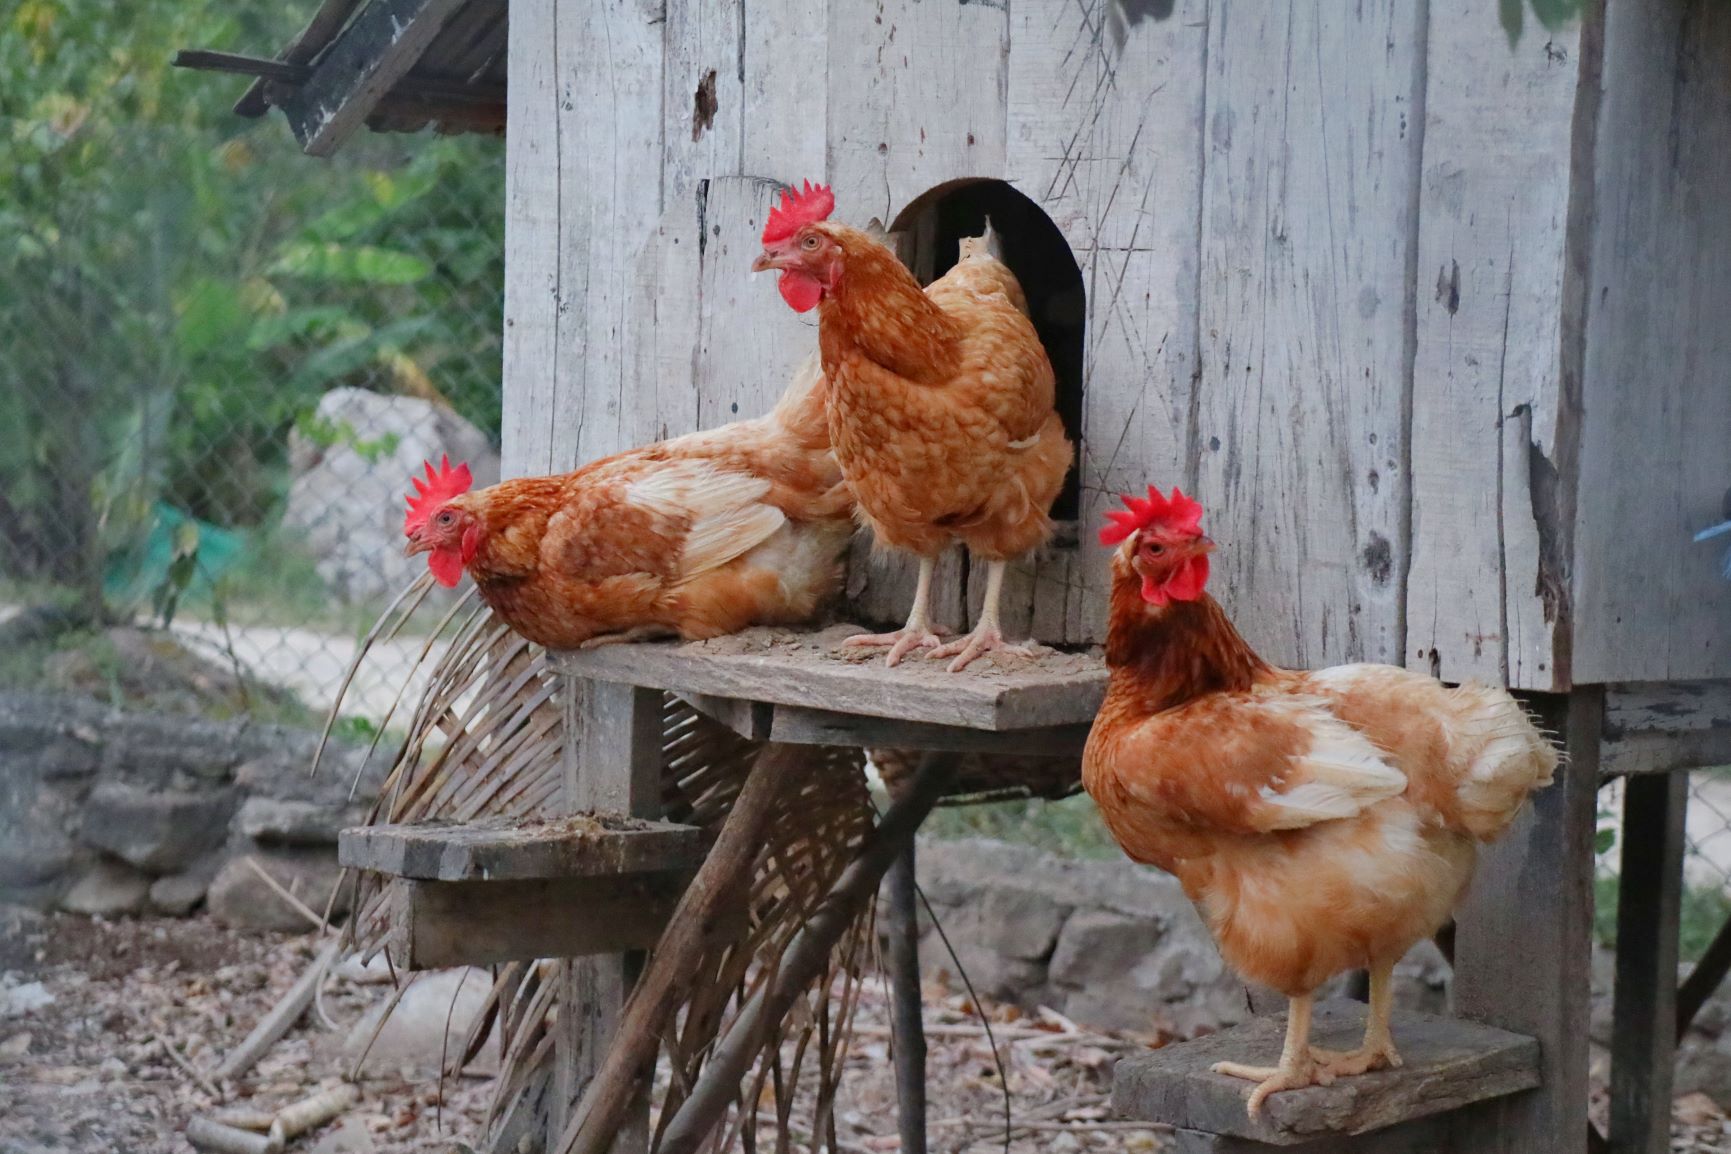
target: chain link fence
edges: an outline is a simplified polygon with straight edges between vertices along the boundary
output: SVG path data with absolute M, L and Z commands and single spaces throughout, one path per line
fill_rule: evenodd
M 332 162 L 303 156 L 279 117 L 248 123 L 228 113 L 239 82 L 167 69 L 173 49 L 189 45 L 253 47 L 281 42 L 305 11 L 148 0 L 129 11 L 28 0 L 0 18 L 0 136 L 10 153 L 0 173 L 0 498 L 0 687 L 90 693 L 119 705 L 314 724 L 331 701 L 360 634 L 414 570 L 401 553 L 401 495 L 422 460 L 445 452 L 471 460 L 481 481 L 496 473 L 503 268 L 503 144 L 495 138 L 361 135 Z M 345 706 L 362 729 L 385 712 L 398 682 L 387 650 Z M 421 644 L 407 640 L 398 670 Z

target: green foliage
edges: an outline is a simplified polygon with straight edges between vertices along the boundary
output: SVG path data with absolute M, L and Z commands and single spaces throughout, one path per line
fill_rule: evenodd
M 1528 7 L 1543 30 L 1552 33 L 1580 16 L 1584 6 L 1584 0 L 1499 0 L 1499 18 L 1512 46 L 1518 42 L 1524 32 L 1525 16 Z
M 949 839 L 975 837 L 993 838 L 1026 845 L 1062 856 L 1098 860 L 1122 859 L 1123 853 L 1107 831 L 1095 805 L 1085 793 L 1057 801 L 1023 800 L 938 808 L 922 827 L 927 836 Z
M 170 616 L 194 583 L 201 533 L 165 524 L 165 508 L 223 529 L 269 527 L 286 491 L 288 433 L 295 427 L 341 439 L 343 430 L 315 430 L 310 419 L 320 395 L 343 384 L 445 399 L 483 428 L 497 434 L 503 175 L 497 141 L 363 137 L 334 164 L 302 156 L 279 118 L 242 122 L 228 111 L 238 82 L 169 68 L 174 49 L 195 45 L 256 51 L 285 41 L 308 14 L 258 0 L 135 0 L 125 5 L 23 0 L 0 14 L 0 264 L 0 428 L 0 577 L 72 587 L 87 602 L 102 598 L 104 572 L 140 569 L 144 554 L 167 533 L 182 534 L 164 584 L 133 591 Z

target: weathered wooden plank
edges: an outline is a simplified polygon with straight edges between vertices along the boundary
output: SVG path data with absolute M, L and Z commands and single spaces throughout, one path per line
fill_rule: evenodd
M 535 31 L 551 40 L 552 69 L 545 87 L 524 97 L 516 86 L 519 9 L 511 12 L 513 110 L 525 98 L 537 106 L 520 119 L 546 143 L 523 163 L 535 165 L 535 184 L 522 184 L 523 193 L 552 199 L 554 228 L 532 237 L 547 247 L 533 252 L 514 244 L 508 247 L 507 281 L 519 294 L 551 293 L 554 330 L 550 343 L 542 331 L 532 342 L 508 337 L 503 435 L 508 467 L 523 474 L 559 471 L 631 445 L 636 415 L 633 350 L 641 328 L 653 320 L 634 308 L 639 256 L 663 212 L 660 198 L 662 66 L 661 5 L 643 0 L 600 0 L 597 4 L 529 6 Z M 538 305 L 528 305 L 534 320 L 546 323 Z M 546 46 L 528 45 L 530 54 L 546 54 Z M 519 318 L 508 300 L 508 326 Z M 509 195 L 512 212 L 522 202 Z M 508 134 L 517 139 L 515 120 Z
M 1240 630 L 1270 659 L 1300 668 L 1358 660 L 1399 661 L 1407 488 L 1402 444 L 1410 356 L 1406 287 L 1410 279 L 1420 135 L 1416 119 L 1423 74 L 1424 8 L 1392 0 L 1348 7 L 1320 2 L 1215 9 L 1209 23 L 1207 103 L 1209 138 L 1203 184 L 1200 299 L 1201 356 L 1197 403 L 1198 489 L 1212 536 L 1226 544 L 1215 565 Z
M 1607 776 L 1640 773 L 1661 773 L 1731 764 L 1731 682 L 1624 683 L 1607 687 L 1605 729 L 1600 771 Z
M 390 945 L 392 962 L 401 969 L 419 970 L 545 958 L 582 958 L 653 948 L 690 879 L 690 870 L 625 875 L 486 881 L 403 881 L 398 884 Z
M 774 740 L 795 744 L 987 753 L 1033 756 L 1080 756 L 1092 724 L 1088 723 L 994 731 L 865 716 L 787 705 L 772 706 L 769 731 Z
M 405 75 L 465 0 L 372 0 L 323 52 L 309 77 L 281 105 L 297 140 L 309 155 L 329 156 L 361 126 L 397 81 Z
M 744 132 L 744 70 L 745 0 L 666 0 L 664 33 L 665 57 L 661 102 L 662 194 L 667 208 L 691 202 L 701 180 L 738 173 Z
M 1566 636 L 1564 575 L 1567 517 L 1559 510 L 1558 479 L 1577 431 L 1562 394 L 1564 332 L 1575 333 L 1565 290 L 1578 90 L 1590 92 L 1598 84 L 1595 60 L 1584 61 L 1579 27 L 1523 37 L 1513 48 L 1488 11 L 1470 19 L 1453 7 L 1437 4 L 1430 11 L 1416 281 L 1416 342 L 1411 403 L 1411 560 L 1407 578 L 1406 663 L 1452 680 L 1475 678 L 1538 690 L 1567 687 L 1558 642 Z
M 1604 5 L 1604 88 L 1594 152 L 1591 286 L 1581 403 L 1588 417 L 1580 446 L 1573 668 L 1576 680 L 1673 680 L 1731 676 L 1731 615 L 1726 612 L 1720 548 L 1691 542 L 1693 533 L 1721 521 L 1721 504 L 1731 479 L 1724 449 L 1731 441 L 1731 328 L 1723 320 L 1731 292 L 1731 266 L 1704 254 L 1731 252 L 1731 206 L 1720 191 L 1731 185 L 1731 12 L 1704 0 L 1663 0 L 1645 5 Z
M 956 179 L 1003 177 L 1006 145 L 1005 96 L 1008 23 L 1004 4 L 927 4 L 917 0 L 881 0 L 877 3 L 835 3 L 828 5 L 827 166 L 842 219 L 861 225 L 874 218 L 887 228 L 899 213 L 928 190 Z M 824 73 L 806 73 L 813 81 Z
M 1008 659 L 1015 664 L 1003 668 L 990 656 L 963 674 L 948 674 L 940 663 L 914 660 L 892 669 L 855 651 L 842 656 L 837 644 L 853 627 L 844 625 L 800 635 L 783 630 L 754 629 L 712 642 L 621 644 L 553 655 L 558 669 L 574 676 L 662 689 L 975 729 L 1018 730 L 1090 723 L 1103 698 L 1106 676 L 1103 662 L 1096 655 L 1052 653 L 1036 659 Z
M 1215 1061 L 1272 1064 L 1280 1052 L 1285 1026 L 1285 1014 L 1258 1018 L 1220 1033 L 1120 1060 L 1114 1074 L 1113 1107 L 1122 1116 L 1283 1147 L 1300 1146 L 1321 1138 L 1361 1134 L 1529 1089 L 1539 1084 L 1539 1045 L 1534 1039 L 1476 1023 L 1422 1014 L 1398 1014 L 1393 1021 L 1393 1034 L 1405 1064 L 1399 1069 L 1339 1080 L 1333 1085 L 1279 1093 L 1266 1098 L 1260 1119 L 1251 1119 L 1245 1107 L 1253 1084 L 1210 1071 Z M 1342 999 L 1317 1006 L 1311 1037 L 1317 1046 L 1345 1051 L 1354 1048 L 1362 1037 L 1367 1006 Z
M 1679 934 L 1685 821 L 1690 785 L 1686 774 L 1635 778 L 1624 784 L 1624 813 L 1618 900 L 1616 972 L 1613 1013 L 1609 1143 L 1615 1154 L 1669 1154 L 1673 1076 L 1676 1062 Z
M 558 256 L 561 203 L 559 161 L 558 52 L 554 33 L 556 0 L 518 0 L 511 7 L 508 29 L 510 99 L 507 104 L 505 261 L 503 358 L 502 473 L 506 478 L 548 472 L 552 463 L 553 425 L 548 419 L 562 390 L 558 372 L 558 327 L 561 304 Z
M 660 804 L 661 693 L 625 685 L 570 678 L 566 691 L 566 725 L 565 804 L 573 811 L 604 809 L 647 818 L 656 817 Z M 547 1143 L 563 1131 L 569 1113 L 599 1069 L 619 1024 L 621 1012 L 641 965 L 641 954 L 619 954 L 567 961 L 562 968 L 552 1116 L 547 1119 Z M 612 1147 L 615 1154 L 640 1154 L 648 1147 L 648 1101 L 644 1096 L 628 1111 Z
M 1098 641 L 1104 637 L 1107 593 L 1105 551 L 1094 539 L 1104 513 L 1123 492 L 1142 492 L 1148 483 L 1190 483 L 1190 407 L 1197 370 L 1197 293 L 1207 9 L 1206 0 L 1179 0 L 1162 13 L 1108 0 L 1080 0 L 1076 3 L 1011 4 L 1007 72 L 1006 179 L 1040 206 L 1069 241 L 1086 285 L 1083 427 L 1077 448 L 1081 485 L 1079 544 L 1011 568 L 1002 602 L 1006 627 L 1047 640 Z
M 461 824 L 428 822 L 361 827 L 342 831 L 339 841 L 339 862 L 345 866 L 421 880 L 469 881 L 607 876 L 695 868 L 703 860 L 710 838 L 696 827 L 624 818 L 615 814 L 578 813 L 526 824 L 506 818 L 486 818 Z
M 752 7 L 744 28 L 742 51 L 744 115 L 739 172 L 771 175 L 783 180 L 814 179 L 828 172 L 826 159 L 828 90 L 823 78 L 828 74 L 828 0 L 779 0 L 774 5 Z
M 1458 1149 L 1484 1154 L 1580 1154 L 1586 1143 L 1587 1076 L 1595 820 L 1603 694 L 1588 686 L 1566 695 L 1541 695 L 1527 701 L 1544 727 L 1560 735 L 1566 756 L 1553 785 L 1535 795 L 1533 803 L 1500 841 L 1481 850 L 1474 885 L 1456 915 L 1453 998 L 1456 1013 L 1471 1019 L 1537 1037 L 1541 1048 L 1542 1085 L 1537 1091 L 1490 1106 L 1472 1120 L 1457 1122 Z

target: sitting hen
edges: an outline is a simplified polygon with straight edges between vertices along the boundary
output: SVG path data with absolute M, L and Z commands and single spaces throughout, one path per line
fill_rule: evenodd
M 1220 1064 L 1215 1071 L 1258 1082 L 1248 1104 L 1253 1117 L 1268 1094 L 1400 1063 L 1389 1030 L 1392 968 L 1410 947 L 1446 922 L 1472 877 L 1477 845 L 1506 830 L 1531 792 L 1549 783 L 1559 756 L 1506 690 L 1468 685 L 1453 690 L 1426 676 L 1385 665 L 1355 664 L 1308 673 L 1274 668 L 1253 652 L 1205 590 L 1213 544 L 1201 531 L 1202 507 L 1175 489 L 1169 499 L 1151 486 L 1146 500 L 1128 498 L 1100 539 L 1115 546 L 1107 651 L 1109 691 L 1085 747 L 1082 779 L 1114 836 L 1130 857 L 1176 874 L 1234 969 L 1292 999 L 1286 1041 L 1277 1068 Z M 1371 971 L 1371 1010 L 1362 1047 L 1345 1055 L 1315 1050 L 1308 1043 L 1312 993 L 1333 975 L 1361 967 Z
M 416 479 L 404 525 L 408 554 L 428 553 L 429 568 L 443 585 L 455 586 L 466 569 L 486 603 L 521 635 L 546 647 L 569 648 L 671 635 L 692 639 L 715 637 L 755 624 L 795 623 L 809 618 L 840 582 L 841 556 L 854 529 L 852 502 L 829 446 L 825 412 L 825 383 L 814 358 L 804 365 L 772 414 L 618 453 L 562 475 L 513 479 L 473 492 L 468 467 L 427 466 L 427 480 Z
M 829 188 L 807 186 L 770 212 L 754 270 L 780 269 L 779 291 L 790 306 L 801 312 L 818 307 L 822 366 L 831 385 L 829 419 L 837 460 L 878 543 L 918 555 L 921 564 L 915 601 L 905 627 L 890 634 L 851 637 L 849 644 L 887 647 L 890 666 L 914 648 L 934 647 L 931 657 L 954 657 L 949 670 L 957 672 L 983 653 L 1006 646 L 999 626 L 999 600 L 1008 561 L 1046 542 L 1054 528 L 1049 513 L 1074 455 L 1054 406 L 1055 376 L 1013 272 L 981 246 L 966 246 L 956 266 L 924 290 L 893 253 L 864 232 L 826 220 L 835 204 Z M 969 637 L 941 645 L 929 617 L 930 584 L 938 555 L 958 539 L 989 564 L 980 620 Z

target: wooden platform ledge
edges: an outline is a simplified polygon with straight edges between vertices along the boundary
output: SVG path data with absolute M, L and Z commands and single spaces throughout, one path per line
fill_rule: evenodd
M 1285 1015 L 1259 1018 L 1224 1032 L 1122 1060 L 1115 1070 L 1114 1108 L 1125 1117 L 1170 1125 L 1188 1134 L 1183 1150 L 1248 1150 L 1258 1143 L 1273 1147 L 1313 1146 L 1318 1150 L 1344 1150 L 1338 1141 L 1539 1086 L 1539 1045 L 1534 1039 L 1468 1021 L 1411 1013 L 1395 1014 L 1393 1034 L 1405 1063 L 1401 1069 L 1341 1079 L 1329 1086 L 1277 1093 L 1265 1100 L 1261 1119 L 1252 1122 L 1245 1108 L 1253 1083 L 1212 1073 L 1209 1066 L 1223 1060 L 1272 1065 L 1277 1061 L 1285 1028 Z M 1356 1047 L 1363 1032 L 1364 1004 L 1334 1000 L 1316 1008 L 1312 1044 L 1345 1051 Z
M 389 953 L 398 967 L 414 970 L 550 957 L 577 957 L 653 947 L 712 839 L 699 828 L 605 814 L 579 814 L 525 823 L 493 818 L 464 824 L 420 823 L 348 829 L 339 836 L 340 863 L 393 876 Z
M 1024 731 L 1040 728 L 1087 726 L 1103 701 L 1107 673 L 1098 655 L 1049 651 L 1036 659 L 991 653 L 958 675 L 945 672 L 944 666 L 915 653 L 894 669 L 884 667 L 882 651 L 839 650 L 839 642 L 860 628 L 840 624 L 815 633 L 759 627 L 712 641 L 631 643 L 555 654 L 555 664 L 562 672 L 588 678 L 702 696 L 985 731 Z

